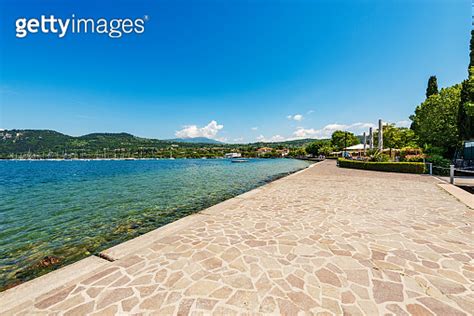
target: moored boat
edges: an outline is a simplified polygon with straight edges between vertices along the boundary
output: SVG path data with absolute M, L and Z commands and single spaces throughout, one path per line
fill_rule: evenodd
M 230 161 L 233 163 L 242 163 L 249 162 L 249 160 L 245 158 L 235 158 Z

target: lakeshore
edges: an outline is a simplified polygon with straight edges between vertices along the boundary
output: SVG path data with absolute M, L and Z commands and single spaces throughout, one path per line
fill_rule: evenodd
M 0 291 L 17 284 L 24 282 L 128 240 L 267 183 L 308 166 L 308 162 L 289 159 L 252 159 L 246 164 L 235 164 L 225 159 L 177 159 L 173 160 L 143 160 L 127 161 L 109 160 L 77 161 L 0 161 L 0 184 L 2 191 L 0 206 L 2 219 L 0 235 Z
M 91 256 L 76 263 L 1 293 L 0 300 L 1 314 L 31 313 L 64 314 L 157 312 L 163 314 L 213 313 L 217 314 L 258 313 L 296 314 L 301 311 L 340 314 L 420 314 L 467 315 L 473 310 L 474 248 L 472 241 L 473 211 L 439 186 L 437 179 L 426 175 L 395 174 L 336 168 L 334 161 L 325 161 L 216 205 L 102 252 L 101 257 Z

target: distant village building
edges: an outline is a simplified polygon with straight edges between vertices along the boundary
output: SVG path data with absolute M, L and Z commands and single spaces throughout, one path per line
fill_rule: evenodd
M 282 156 L 280 157 L 284 157 L 288 156 L 289 152 L 289 149 L 284 148 L 286 149 L 277 150 L 276 152 L 280 154 Z
M 267 153 L 271 153 L 273 150 L 273 148 L 265 147 L 264 147 L 257 149 L 258 156 L 259 155 L 263 155 Z
M 267 147 L 264 147 L 257 149 L 257 152 L 258 156 L 263 156 L 267 154 L 274 153 L 272 154 L 277 153 L 278 155 L 279 156 L 284 157 L 288 155 L 289 153 L 289 149 L 286 148 L 282 149 L 275 150 L 274 148 Z M 274 155 L 275 157 L 277 156 L 275 155 Z

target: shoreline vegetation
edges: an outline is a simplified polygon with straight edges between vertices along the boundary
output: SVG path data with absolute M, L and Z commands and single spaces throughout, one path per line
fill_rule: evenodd
M 136 159 L 153 158 L 157 159 L 170 158 L 223 158 L 226 153 L 235 152 L 246 158 L 273 158 L 290 156 L 292 157 L 304 155 L 303 147 L 311 143 L 315 139 L 302 139 L 272 143 L 260 142 L 245 144 L 232 144 L 222 143 L 209 139 L 196 139 L 163 140 L 142 138 L 126 133 L 97 133 L 76 137 L 70 136 L 51 130 L 4 130 L 0 131 L 0 159 L 130 159 Z

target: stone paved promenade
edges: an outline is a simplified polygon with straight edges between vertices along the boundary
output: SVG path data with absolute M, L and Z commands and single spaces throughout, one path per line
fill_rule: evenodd
M 440 181 L 428 176 L 383 173 L 336 168 L 334 161 L 328 161 L 245 194 L 104 252 L 112 262 L 96 258 L 76 267 L 68 267 L 0 294 L 0 314 L 56 314 L 77 315 L 96 313 L 101 315 L 137 313 L 160 314 L 210 314 L 266 313 L 294 315 L 302 311 L 323 315 L 337 314 L 356 315 L 468 315 L 474 311 L 474 266 L 473 211 L 436 185 Z

